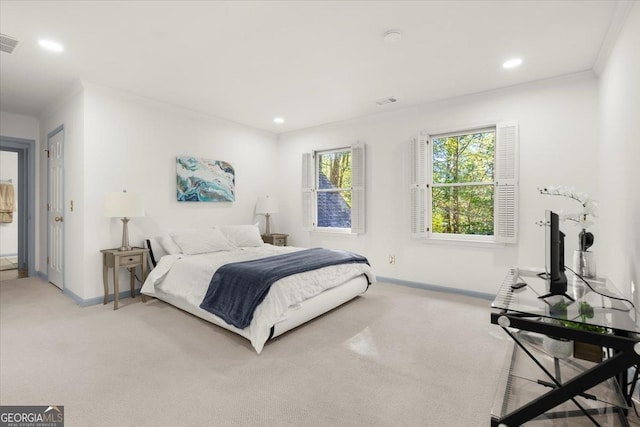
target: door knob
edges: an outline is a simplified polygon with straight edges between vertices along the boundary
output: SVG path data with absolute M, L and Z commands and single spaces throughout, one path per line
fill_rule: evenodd
M 63 222 L 63 217 L 59 216 L 56 216 L 54 219 L 55 222 Z

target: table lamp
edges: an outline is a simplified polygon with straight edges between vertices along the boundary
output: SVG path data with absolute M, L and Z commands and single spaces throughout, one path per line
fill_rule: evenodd
M 119 251 L 127 251 L 132 249 L 129 244 L 128 231 L 128 223 L 131 217 L 141 217 L 145 214 L 141 195 L 134 193 L 129 193 L 125 190 L 122 192 L 114 192 L 107 194 L 104 207 L 104 214 L 106 217 L 121 218 L 123 225 L 122 244 Z
M 256 206 L 256 214 L 265 215 L 266 219 L 266 226 L 265 235 L 271 235 L 270 230 L 270 214 L 278 212 L 278 206 L 277 199 L 266 196 L 262 196 L 258 198 Z

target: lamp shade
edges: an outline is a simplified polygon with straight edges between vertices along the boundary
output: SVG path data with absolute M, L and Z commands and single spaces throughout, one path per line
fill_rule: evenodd
M 259 197 L 256 206 L 256 214 L 269 214 L 278 212 L 278 206 L 277 199 L 267 196 Z
M 104 216 L 109 217 L 127 218 L 144 216 L 145 212 L 141 195 L 136 193 L 130 193 L 126 192 L 118 192 L 108 193 L 105 200 L 104 211 Z

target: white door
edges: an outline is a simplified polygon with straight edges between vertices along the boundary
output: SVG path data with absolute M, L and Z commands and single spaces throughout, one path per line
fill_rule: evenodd
M 48 211 L 48 238 L 47 271 L 48 280 L 61 289 L 63 288 L 64 256 L 64 198 L 63 190 L 64 186 L 63 161 L 63 154 L 64 132 L 62 127 L 49 134 L 48 140 L 48 201 L 47 205 Z

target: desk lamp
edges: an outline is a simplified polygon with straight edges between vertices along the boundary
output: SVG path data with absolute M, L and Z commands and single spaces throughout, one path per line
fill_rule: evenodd
M 262 196 L 258 198 L 256 206 L 256 214 L 265 215 L 266 219 L 266 226 L 265 235 L 271 235 L 270 230 L 270 214 L 278 212 L 278 206 L 277 199 L 266 196 Z
M 121 218 L 123 225 L 122 243 L 119 251 L 127 251 L 132 249 L 129 244 L 128 231 L 128 223 L 131 217 L 141 217 L 145 215 L 142 198 L 138 193 L 129 193 L 125 190 L 122 192 L 114 192 L 107 194 L 104 207 L 104 214 L 106 217 Z

